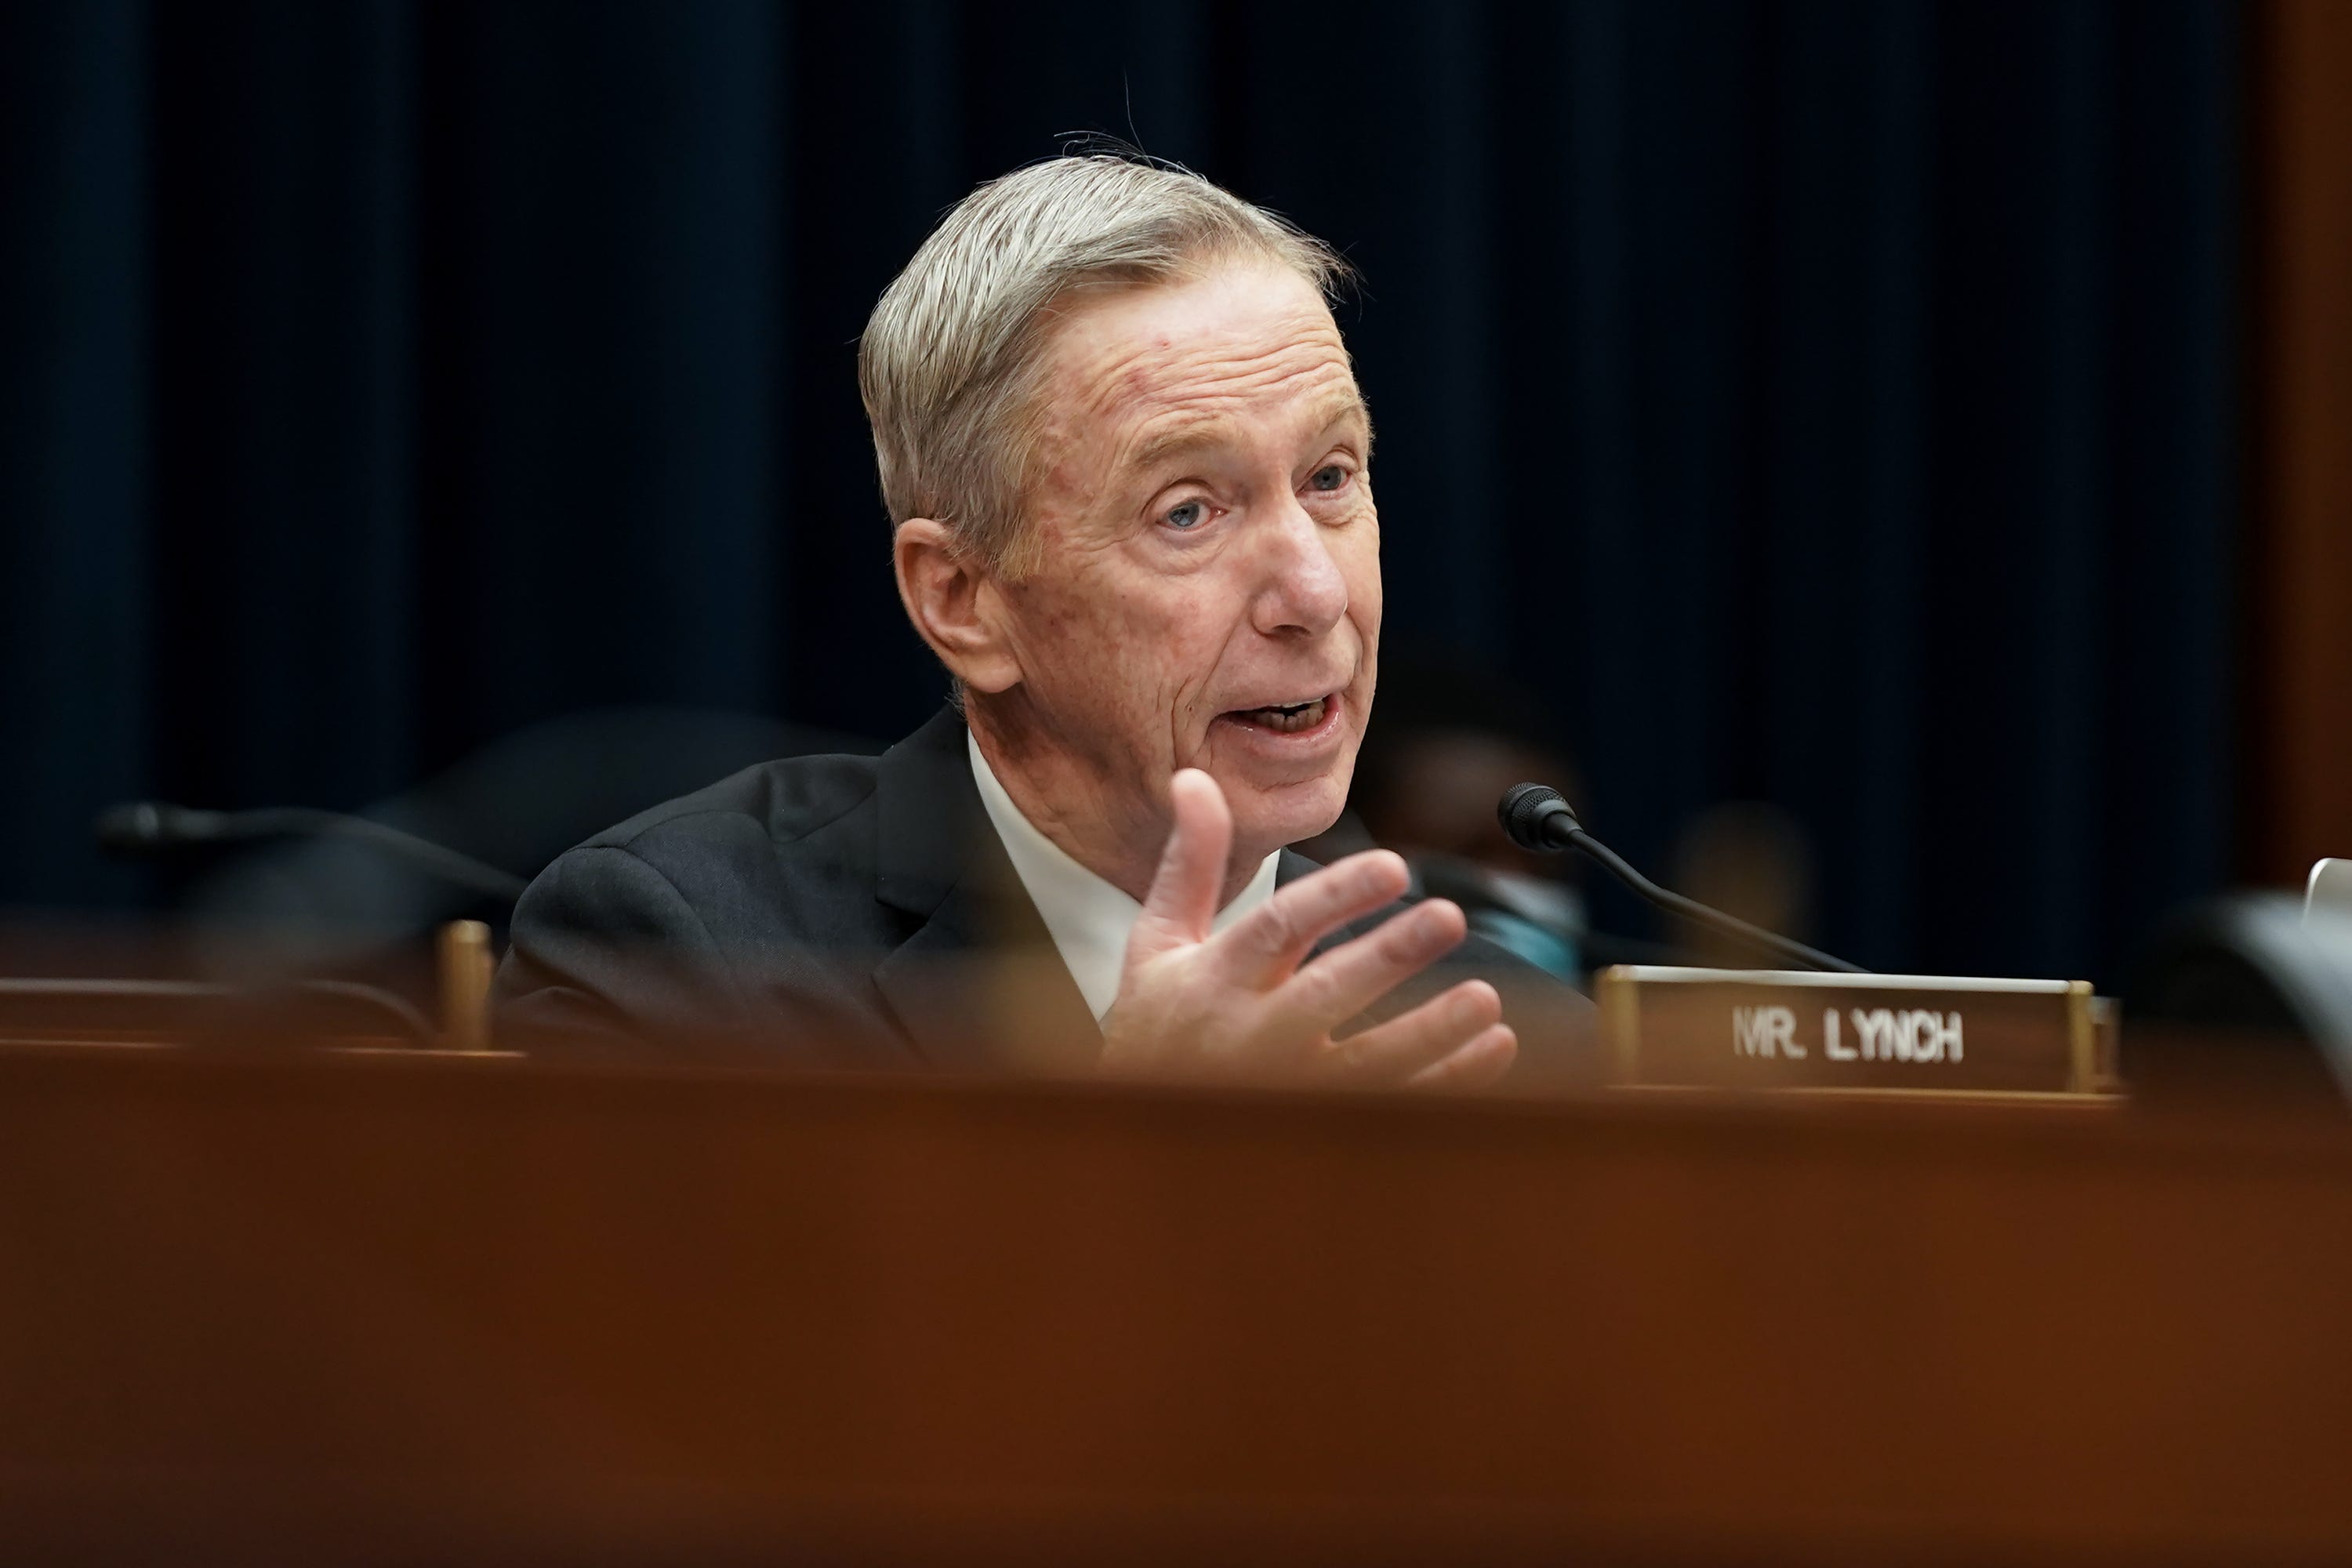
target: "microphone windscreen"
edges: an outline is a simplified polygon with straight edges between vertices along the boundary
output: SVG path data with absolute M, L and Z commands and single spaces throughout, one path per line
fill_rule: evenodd
M 1556 816 L 1565 816 L 1571 826 L 1576 822 L 1572 812 L 1558 790 L 1534 783 L 1522 783 L 1505 793 L 1497 805 L 1497 817 L 1507 837 L 1521 848 L 1540 853 L 1559 847 L 1546 831 L 1549 819 Z

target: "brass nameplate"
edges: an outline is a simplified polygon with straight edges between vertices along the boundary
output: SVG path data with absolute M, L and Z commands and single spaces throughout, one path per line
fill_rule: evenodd
M 2081 982 L 1617 966 L 1601 972 L 1596 986 L 1602 1037 L 1619 1085 L 1657 1089 L 1767 1089 L 1870 1093 L 2099 1096 L 2115 1090 L 2113 1042 L 2089 984 Z

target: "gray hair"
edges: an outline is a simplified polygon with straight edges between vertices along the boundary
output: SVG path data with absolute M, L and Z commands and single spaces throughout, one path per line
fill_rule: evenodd
M 1333 249 L 1275 214 L 1234 195 L 1188 170 L 1103 153 L 1044 160 L 980 186 L 951 209 L 880 298 L 860 342 L 860 385 L 874 438 L 883 497 L 894 525 L 915 516 L 940 520 L 987 567 L 1018 575 L 1032 564 L 1030 531 L 1022 526 L 1034 440 L 1034 408 L 1052 304 L 1076 287 L 1166 282 L 1210 261 L 1258 257 L 1287 268 L 1327 294 L 1352 273 Z

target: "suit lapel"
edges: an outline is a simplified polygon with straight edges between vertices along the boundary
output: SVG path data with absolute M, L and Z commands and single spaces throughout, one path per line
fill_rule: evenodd
M 1099 1047 L 1100 1033 L 986 817 L 971 769 L 962 719 L 951 709 L 946 709 L 877 762 L 877 899 L 919 922 L 908 940 L 884 959 L 874 975 L 886 1005 L 932 1066 L 950 1070 L 1061 1072 L 1090 1067 Z

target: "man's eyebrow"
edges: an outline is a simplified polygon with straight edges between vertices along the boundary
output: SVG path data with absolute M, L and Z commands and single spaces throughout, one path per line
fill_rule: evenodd
M 1318 406 L 1317 413 L 1320 417 L 1316 427 L 1318 431 L 1327 430 L 1352 416 L 1358 419 L 1369 431 L 1370 423 L 1368 406 L 1360 391 L 1350 386 L 1328 396 Z
M 1231 415 L 1220 413 L 1188 416 L 1144 440 L 1127 465 L 1133 471 L 1148 470 L 1176 458 L 1216 445 L 1235 422 Z M 1312 413 L 1318 433 L 1352 416 L 1360 419 L 1369 431 L 1369 411 L 1360 392 L 1350 389 L 1326 396 Z
M 1217 445 L 1224 433 L 1234 423 L 1228 415 L 1196 415 L 1170 425 L 1145 440 L 1139 447 L 1127 466 L 1137 472 L 1155 468 L 1175 458 Z

